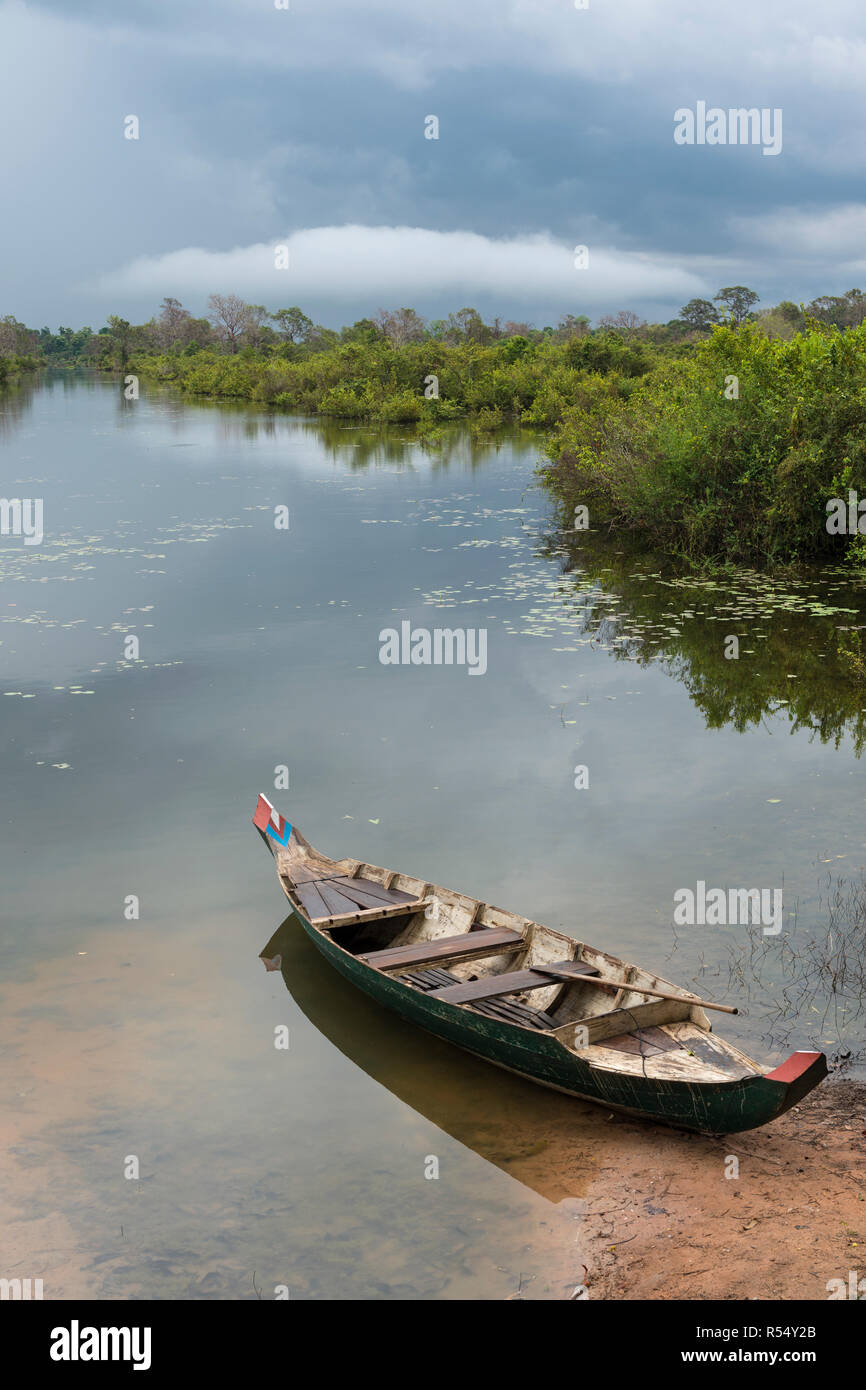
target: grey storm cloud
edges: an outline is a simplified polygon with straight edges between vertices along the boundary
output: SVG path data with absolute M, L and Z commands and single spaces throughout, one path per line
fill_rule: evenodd
M 188 297 L 199 313 L 209 292 L 232 290 L 264 302 L 297 302 L 329 322 L 398 302 L 441 313 L 469 301 L 505 317 L 630 308 L 668 318 L 685 299 L 735 280 L 751 284 L 768 300 L 840 291 L 859 265 L 858 237 L 866 216 L 860 167 L 866 158 L 866 18 L 859 0 L 732 0 L 723 7 L 685 6 L 675 0 L 527 0 L 290 0 L 286 10 L 267 0 L 160 0 L 125 8 L 104 0 L 0 0 L 0 166 L 5 214 L 0 221 L 0 309 L 32 323 L 97 322 L 110 311 L 146 318 L 166 292 Z M 778 108 L 784 112 L 784 152 L 771 161 L 752 148 L 676 147 L 673 112 L 701 101 L 709 106 Z M 291 272 L 281 280 L 267 264 L 278 241 L 291 245 Z M 574 272 L 570 253 L 577 242 L 590 246 L 590 272 Z M 123 118 L 132 112 L 141 118 L 141 140 L 123 140 Z M 424 140 L 424 118 L 439 115 L 440 140 Z

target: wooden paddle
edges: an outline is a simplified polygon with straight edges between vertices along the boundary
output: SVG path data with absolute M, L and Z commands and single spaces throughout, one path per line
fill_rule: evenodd
M 578 975 L 567 969 L 561 969 L 555 965 L 540 964 L 534 968 L 546 974 L 574 983 L 578 980 L 582 983 L 603 987 L 607 986 L 671 1001 L 684 1002 L 708 1009 L 735 1015 L 739 1012 L 737 1008 L 698 998 L 694 998 L 644 987 L 624 981 L 602 979 L 582 974 Z

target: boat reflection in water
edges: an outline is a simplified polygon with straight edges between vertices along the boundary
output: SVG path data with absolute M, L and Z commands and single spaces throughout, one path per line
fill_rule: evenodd
M 285 986 L 305 1017 L 346 1057 L 405 1104 L 472 1151 L 551 1202 L 584 1196 L 597 1168 L 595 1156 L 611 1133 L 596 1106 L 544 1089 L 474 1057 L 401 1020 L 390 1011 L 371 1001 L 330 967 L 309 940 L 295 914 L 286 919 L 261 952 L 262 959 L 270 963 L 278 957 Z

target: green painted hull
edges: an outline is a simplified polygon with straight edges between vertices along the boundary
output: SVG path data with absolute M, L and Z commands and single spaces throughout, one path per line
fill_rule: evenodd
M 594 1068 L 552 1035 L 507 1024 L 485 1015 L 443 1003 L 357 960 L 299 916 L 305 931 L 323 957 L 344 977 L 377 1002 L 412 1023 L 488 1061 L 545 1086 L 637 1116 L 681 1128 L 716 1134 L 740 1132 L 768 1123 L 796 1103 L 827 1072 L 824 1056 L 792 1083 L 758 1075 L 737 1081 L 696 1083 L 648 1078 Z

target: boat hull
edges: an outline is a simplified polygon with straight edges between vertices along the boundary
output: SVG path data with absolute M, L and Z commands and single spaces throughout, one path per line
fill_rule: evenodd
M 298 914 L 304 930 L 323 957 L 344 977 L 373 1000 L 442 1039 L 536 1083 L 638 1117 L 697 1132 L 717 1134 L 742 1132 L 767 1123 L 795 1104 L 827 1074 L 826 1061 L 822 1053 L 793 1054 L 807 1060 L 797 1065 L 792 1058 L 777 1074 L 757 1075 L 728 1082 L 691 1082 L 642 1077 L 599 1068 L 588 1063 L 552 1035 L 519 1028 L 469 1010 L 458 1010 L 370 967 L 340 947 Z

